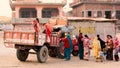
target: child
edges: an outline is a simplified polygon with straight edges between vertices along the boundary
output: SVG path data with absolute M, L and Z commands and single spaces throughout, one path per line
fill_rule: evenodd
M 102 63 L 104 59 L 104 55 L 103 51 L 99 51 L 99 54 L 96 60 L 97 63 L 99 59 Z
M 104 49 L 100 51 L 99 50 L 99 54 L 98 57 L 96 61 L 100 60 L 102 62 L 106 60 L 106 54 L 104 50 Z

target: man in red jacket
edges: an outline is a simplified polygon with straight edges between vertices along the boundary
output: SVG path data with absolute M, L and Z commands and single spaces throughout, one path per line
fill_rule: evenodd
M 64 57 L 66 60 L 66 61 L 70 60 L 71 51 L 70 46 L 70 44 L 68 38 L 63 38 L 62 40 L 64 43 L 65 50 L 64 51 Z

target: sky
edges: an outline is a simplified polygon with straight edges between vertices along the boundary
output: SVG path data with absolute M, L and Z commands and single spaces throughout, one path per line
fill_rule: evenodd
M 67 2 L 66 6 L 64 6 L 63 10 L 66 12 L 70 10 L 72 10 L 69 5 L 69 3 L 70 3 L 74 0 L 67 0 Z
M 11 8 L 9 4 L 9 0 L 0 0 L 0 16 L 4 16 L 11 17 L 12 13 Z M 65 6 L 63 10 L 66 12 L 69 10 L 72 10 L 69 8 L 69 4 L 68 3 L 72 2 L 72 0 L 67 0 L 67 5 Z M 46 1 L 47 1 L 48 0 L 46 0 Z
M 9 3 L 9 0 L 0 0 L 0 16 L 4 16 L 11 17 L 11 13 L 12 13 Z

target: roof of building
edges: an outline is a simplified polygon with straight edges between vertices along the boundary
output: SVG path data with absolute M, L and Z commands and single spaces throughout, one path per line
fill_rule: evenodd
M 103 22 L 112 21 L 110 22 L 114 21 L 117 21 L 117 19 L 112 19 L 100 18 L 95 18 L 83 17 L 67 17 L 68 20 L 74 20 L 78 21 L 79 20 L 84 21 L 82 20 L 87 21 L 95 21 L 102 22 L 105 21 Z
M 80 2 L 82 1 L 78 2 L 74 3 L 74 2 L 69 5 L 72 7 L 73 7 L 84 4 L 102 4 L 115 5 L 120 5 L 120 2 L 114 1 L 100 1 L 102 2 L 98 1 L 94 1 L 94 2 L 87 0 L 89 1 L 84 1 Z
M 64 7 L 67 3 L 66 3 L 66 0 L 61 1 L 60 3 L 59 1 L 52 2 L 52 1 L 44 1 L 44 0 L 43 1 L 39 1 L 39 0 L 33 0 L 33 1 L 32 0 L 28 0 L 28 1 L 27 0 L 16 0 L 16 1 L 12 1 L 12 0 L 10 0 L 10 5 L 12 9 L 15 10 L 15 6 L 61 6 Z M 44 2 L 43 1 L 44 1 Z

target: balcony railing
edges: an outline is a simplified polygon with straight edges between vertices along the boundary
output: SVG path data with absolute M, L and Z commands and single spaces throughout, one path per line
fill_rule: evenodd
M 14 24 L 32 24 L 33 22 L 34 19 L 35 21 L 35 18 L 12 18 L 11 23 Z M 39 22 L 43 23 L 47 23 L 49 19 L 50 18 L 39 18 Z
M 35 18 L 13 18 L 11 21 L 11 23 L 16 24 L 32 24 L 32 23 L 34 19 Z

